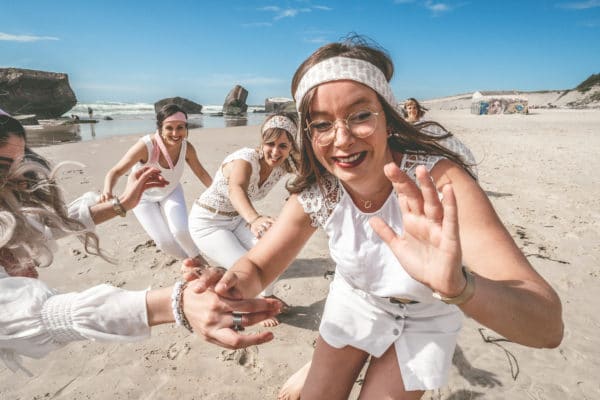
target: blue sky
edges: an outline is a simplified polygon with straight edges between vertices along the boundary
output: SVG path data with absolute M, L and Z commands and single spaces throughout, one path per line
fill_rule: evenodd
M 572 88 L 594 73 L 600 73 L 600 0 L 498 1 L 373 0 L 369 1 L 250 1 L 111 1 L 20 1 L 0 0 L 0 67 L 16 67 L 67 73 L 79 102 L 114 101 L 151 103 L 164 97 L 182 96 L 202 104 L 221 104 L 234 84 L 242 84 L 249 92 L 248 104 L 263 104 L 266 97 L 290 97 L 289 83 L 297 66 L 319 46 L 339 39 L 349 32 L 356 32 L 372 38 L 389 52 L 397 68 L 392 85 L 397 98 L 415 97 L 425 99 L 481 90 L 539 90 Z

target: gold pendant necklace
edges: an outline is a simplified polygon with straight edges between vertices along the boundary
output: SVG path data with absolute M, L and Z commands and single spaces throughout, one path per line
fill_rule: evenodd
M 372 201 L 370 200 L 359 200 L 362 202 L 365 209 L 370 209 L 372 206 Z

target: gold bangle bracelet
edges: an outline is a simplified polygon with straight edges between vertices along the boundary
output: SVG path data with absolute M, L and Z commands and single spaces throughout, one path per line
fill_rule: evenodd
M 121 217 L 125 217 L 127 212 L 120 202 L 118 198 L 116 196 L 112 198 L 112 207 L 115 212 L 115 213 Z
M 460 305 L 465 303 L 471 299 L 475 292 L 475 280 L 474 275 L 470 269 L 465 266 L 462 266 L 462 272 L 466 279 L 466 284 L 461 293 L 454 297 L 446 297 L 442 295 L 438 292 L 433 292 L 433 297 L 444 302 L 448 304 Z

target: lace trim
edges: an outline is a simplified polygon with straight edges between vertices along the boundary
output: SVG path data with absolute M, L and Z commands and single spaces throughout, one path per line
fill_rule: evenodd
M 340 187 L 339 180 L 330 174 L 326 174 L 323 178 L 322 190 L 316 183 L 300 193 L 298 199 L 306 214 L 308 214 L 311 220 L 311 225 L 314 227 L 324 226 L 331 213 L 340 200 L 343 192 Z

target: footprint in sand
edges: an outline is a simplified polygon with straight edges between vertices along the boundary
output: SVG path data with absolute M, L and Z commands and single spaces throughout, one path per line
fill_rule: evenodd
M 223 361 L 233 361 L 242 366 L 250 368 L 258 368 L 258 348 L 255 346 L 249 348 L 234 350 L 223 350 L 219 358 Z
M 189 343 L 183 343 L 183 346 L 179 343 L 172 343 L 169 347 L 167 351 L 166 356 L 168 359 L 173 360 L 177 359 L 180 355 L 183 356 L 187 355 L 191 349 L 191 347 Z

